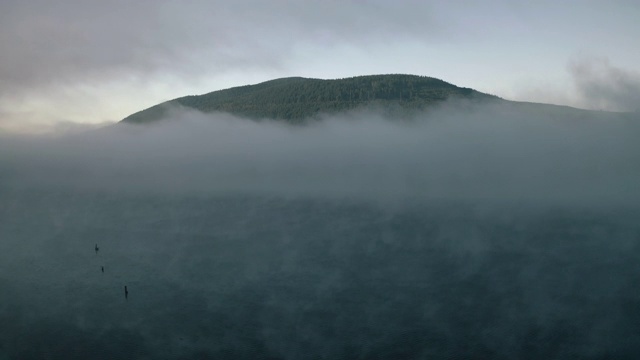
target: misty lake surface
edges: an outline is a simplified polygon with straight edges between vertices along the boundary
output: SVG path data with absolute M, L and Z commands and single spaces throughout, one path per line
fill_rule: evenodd
M 532 206 L 442 202 L 384 203 L 275 196 L 201 196 L 4 189 L 0 195 L 0 359 L 516 359 L 636 359 L 640 351 L 640 212 L 624 207 Z M 124 285 L 130 293 L 125 300 Z

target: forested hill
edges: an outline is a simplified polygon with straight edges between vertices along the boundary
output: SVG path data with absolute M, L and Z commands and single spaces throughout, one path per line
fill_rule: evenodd
M 314 79 L 297 77 L 277 79 L 254 85 L 241 86 L 199 95 L 181 97 L 152 107 L 133 114 L 122 120 L 128 123 L 145 123 L 161 119 L 165 116 L 170 104 L 198 110 L 206 113 L 217 111 L 254 119 L 279 119 L 294 123 L 302 122 L 306 118 L 322 113 L 333 113 L 351 109 L 370 104 L 376 104 L 400 111 L 420 110 L 449 98 L 481 99 L 497 99 L 497 97 L 478 92 L 472 89 L 459 87 L 435 78 L 411 75 L 373 75 L 331 80 Z

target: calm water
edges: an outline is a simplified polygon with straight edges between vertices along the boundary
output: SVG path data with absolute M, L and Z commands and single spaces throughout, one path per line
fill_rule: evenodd
M 473 359 L 636 359 L 640 354 L 640 212 L 630 209 L 436 203 L 386 204 L 346 201 L 237 196 L 203 198 L 43 191 L 4 191 L 0 203 L 0 359 L 203 359 L 207 358 L 332 359 L 423 359 L 446 358 Z

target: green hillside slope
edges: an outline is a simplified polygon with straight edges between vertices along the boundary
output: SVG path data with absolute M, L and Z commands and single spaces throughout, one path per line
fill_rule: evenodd
M 411 75 L 373 75 L 331 80 L 313 79 L 297 77 L 277 79 L 254 85 L 249 85 L 216 91 L 202 95 L 181 97 L 152 107 L 133 114 L 122 120 L 127 123 L 145 123 L 163 119 L 171 105 L 195 109 L 206 113 L 219 111 L 253 119 L 278 119 L 293 123 L 299 123 L 320 113 L 333 113 L 347 110 L 370 104 L 376 104 L 402 111 L 423 109 L 435 103 L 451 98 L 478 99 L 499 99 L 493 96 L 481 93 L 472 89 L 459 87 L 435 78 Z

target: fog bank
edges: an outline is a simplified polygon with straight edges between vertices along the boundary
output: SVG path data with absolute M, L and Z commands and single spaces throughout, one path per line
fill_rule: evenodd
M 206 114 L 175 109 L 166 120 L 146 126 L 121 124 L 97 131 L 58 137 L 5 137 L 0 139 L 0 163 L 4 170 L 0 181 L 11 186 L 53 186 L 111 191 L 226 194 L 231 193 L 254 193 L 293 196 L 356 197 L 371 199 L 400 198 L 431 199 L 608 203 L 637 203 L 640 199 L 640 146 L 637 139 L 640 134 L 640 123 L 631 116 L 571 111 L 565 108 L 540 109 L 500 105 L 473 105 L 464 107 L 449 105 L 418 115 L 409 121 L 389 119 L 372 110 L 361 110 L 325 118 L 306 126 L 290 126 L 274 121 L 253 122 L 226 114 Z

